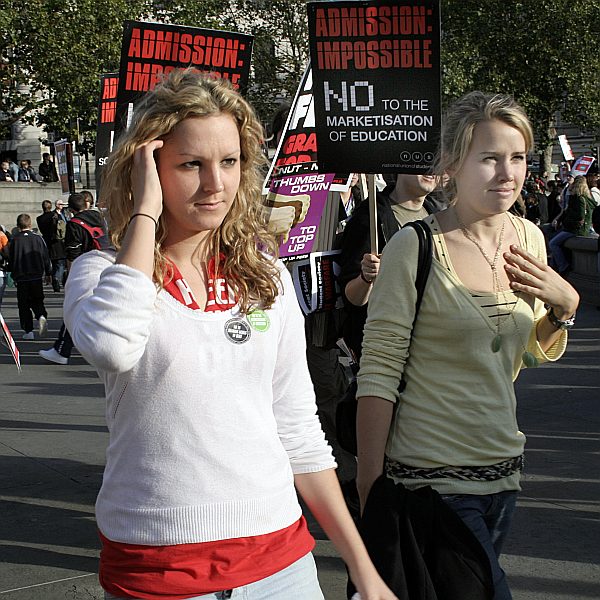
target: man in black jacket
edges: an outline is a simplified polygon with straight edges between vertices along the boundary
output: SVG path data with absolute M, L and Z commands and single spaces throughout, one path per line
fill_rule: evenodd
M 20 322 L 21 326 L 24 331 L 23 340 L 34 340 L 33 325 L 33 315 L 37 319 L 39 335 L 43 336 L 47 328 L 47 313 L 44 303 L 43 280 L 45 274 L 49 280 L 51 273 L 51 264 L 47 248 L 42 236 L 32 231 L 32 220 L 29 214 L 20 214 L 17 219 L 17 226 L 19 231 L 10 242 L 9 253 L 9 262 L 13 278 L 17 288 L 17 298 Z
M 377 193 L 378 254 L 371 254 L 370 237 L 369 202 L 364 202 L 356 209 L 345 228 L 338 262 L 341 269 L 338 277 L 347 313 L 347 317 L 344 326 L 344 340 L 355 356 L 357 363 L 360 358 L 364 325 L 366 321 L 368 299 L 379 268 L 379 257 L 385 245 L 398 230 L 409 222 L 421 219 L 440 209 L 428 196 L 437 186 L 437 177 L 423 175 L 397 174 L 395 180 L 382 191 Z
M 65 245 L 65 251 L 68 270 L 73 261 L 81 255 L 94 249 L 108 248 L 108 241 L 106 227 L 102 214 L 95 210 L 90 210 L 90 204 L 85 195 L 81 193 L 74 193 L 69 196 L 68 205 L 73 215 L 66 226 Z M 52 348 L 39 351 L 39 355 L 48 361 L 63 365 L 67 365 L 73 348 L 73 341 L 63 322 L 59 335 Z
M 39 166 L 38 172 L 40 177 L 44 182 L 49 183 L 58 181 L 58 176 L 55 165 L 52 161 L 49 153 L 43 153 L 42 157 L 43 159 Z

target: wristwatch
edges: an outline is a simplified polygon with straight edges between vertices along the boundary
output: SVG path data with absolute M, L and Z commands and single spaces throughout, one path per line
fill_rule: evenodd
M 547 314 L 548 319 L 552 325 L 558 329 L 565 330 L 565 331 L 570 329 L 574 326 L 575 322 L 575 313 L 569 318 L 563 321 L 563 320 L 558 319 L 554 313 L 553 308 L 550 308 Z

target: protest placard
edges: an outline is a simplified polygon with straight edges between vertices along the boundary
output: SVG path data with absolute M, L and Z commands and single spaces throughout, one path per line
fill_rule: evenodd
M 571 175 L 576 178 L 579 175 L 586 175 L 593 163 L 596 158 L 592 156 L 584 155 L 577 158 L 573 165 L 571 171 Z
M 335 260 L 340 251 L 330 251 L 326 252 L 314 252 L 307 256 L 294 261 L 290 264 L 292 277 L 294 284 L 298 301 L 301 309 L 305 315 L 312 313 L 332 310 L 341 306 L 341 293 L 336 280 L 339 268 Z
M 75 192 L 74 174 L 73 165 L 73 154 L 71 145 L 65 138 L 54 143 L 59 180 L 61 184 L 62 194 L 65 195 Z
M 309 65 L 304 73 L 292 104 L 274 156 L 263 185 L 263 194 L 267 194 L 272 187 L 274 181 L 280 178 L 296 175 L 313 174 L 318 172 L 317 159 L 317 145 L 312 87 L 312 73 Z M 342 191 L 348 188 L 349 176 L 347 172 L 341 172 L 334 175 L 331 185 L 331 191 Z
M 100 96 L 98 106 L 98 119 L 96 145 L 96 163 L 95 174 L 97 197 L 98 197 L 101 184 L 101 175 L 109 155 L 112 150 L 114 135 L 114 124 L 116 116 L 117 97 L 118 87 L 118 73 L 101 74 L 100 85 Z
M 324 211 L 333 175 L 317 173 L 313 174 L 294 175 L 275 179 L 265 201 L 268 212 L 269 230 L 277 236 L 281 243 L 279 250 L 279 254 L 281 258 L 304 256 L 312 251 L 317 233 Z
M 8 327 L 1 313 L 0 314 L 0 323 L 2 330 L 4 345 L 7 346 L 10 351 L 14 361 L 19 371 L 21 371 L 20 354 Z
M 345 171 L 372 173 L 425 173 L 430 170 L 438 142 L 441 118 L 440 50 L 440 21 L 439 0 L 386 0 L 354 1 L 314 2 L 308 4 L 309 38 L 313 79 L 314 110 L 319 152 L 317 157 L 318 169 L 323 172 Z
M 559 135 L 558 140 L 564 157 L 566 161 L 571 161 L 575 158 L 566 135 Z
M 177 25 L 134 21 L 125 21 L 122 41 L 115 125 L 115 136 L 127 128 L 129 119 L 135 105 L 147 91 L 153 89 L 163 76 L 178 68 L 188 68 L 229 80 L 235 89 L 243 91 L 248 83 L 253 37 L 245 34 Z

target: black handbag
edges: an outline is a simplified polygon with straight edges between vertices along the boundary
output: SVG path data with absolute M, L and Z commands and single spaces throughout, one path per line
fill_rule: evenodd
M 355 377 L 341 399 L 336 409 L 336 430 L 337 440 L 342 449 L 356 456 L 357 452 L 356 421 L 357 411 L 357 401 L 356 397 L 357 387 L 357 382 Z M 415 313 L 412 326 L 414 327 L 420 307 L 425 287 L 431 267 L 433 251 L 433 239 L 430 228 L 420 220 L 406 224 L 416 230 L 419 241 L 419 249 L 417 274 L 415 282 L 417 293 L 415 308 Z M 401 394 L 405 387 L 405 379 L 401 378 L 398 389 Z

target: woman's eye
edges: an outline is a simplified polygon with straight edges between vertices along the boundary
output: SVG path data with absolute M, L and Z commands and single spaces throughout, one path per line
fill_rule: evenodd
M 235 158 L 228 158 L 223 161 L 224 166 L 225 165 L 228 166 L 232 166 L 236 164 L 237 163 L 237 159 Z
M 199 161 L 190 161 L 182 164 L 183 167 L 188 168 L 195 168 L 199 166 L 200 165 Z
M 515 160 L 520 162 L 526 160 L 526 159 L 525 155 L 516 155 L 512 158 Z

